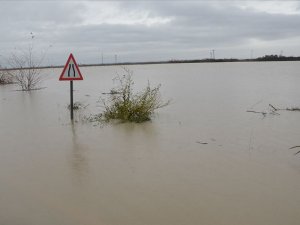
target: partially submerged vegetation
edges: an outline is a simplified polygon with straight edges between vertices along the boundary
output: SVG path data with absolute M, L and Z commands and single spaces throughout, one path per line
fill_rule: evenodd
M 110 90 L 108 98 L 100 98 L 104 106 L 104 112 L 92 117 L 91 120 L 96 121 L 106 121 L 117 120 L 123 122 L 134 122 L 139 123 L 151 120 L 155 110 L 169 105 L 170 101 L 163 102 L 161 98 L 160 89 L 161 85 L 151 88 L 149 81 L 147 85 L 142 91 L 135 93 L 133 91 L 133 87 L 134 83 L 132 77 L 132 73 L 129 69 L 123 68 L 126 75 L 118 76 L 114 79 L 117 81 L 118 85 Z
M 5 79 L 9 79 L 9 81 L 14 83 L 20 87 L 22 91 L 28 91 L 33 90 L 40 89 L 40 85 L 43 80 L 41 74 L 41 65 L 44 59 L 45 54 L 37 55 L 34 50 L 34 36 L 32 32 L 31 33 L 30 43 L 27 49 L 17 49 L 6 59 L 7 63 L 9 69 L 4 70 Z
M 11 84 L 13 83 L 13 78 L 7 71 L 3 70 L 1 71 L 0 69 L 0 85 Z
M 28 52 L 25 51 L 18 54 L 13 53 L 9 59 L 9 63 L 12 68 L 18 68 L 13 70 L 8 70 L 7 73 L 12 77 L 14 82 L 20 87 L 22 91 L 28 91 L 37 89 L 41 88 L 38 86 L 40 85 L 42 81 L 41 70 L 40 65 L 43 59 L 40 59 L 38 63 L 34 58 L 33 53 L 33 48 L 29 46 Z
M 89 105 L 84 105 L 83 103 L 79 102 L 74 102 L 73 105 L 73 110 L 76 111 L 83 109 L 84 109 Z M 71 108 L 70 103 L 67 108 L 69 109 L 67 110 L 71 110 Z

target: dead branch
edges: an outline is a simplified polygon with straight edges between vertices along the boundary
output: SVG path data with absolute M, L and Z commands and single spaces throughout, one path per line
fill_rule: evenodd
M 273 111 L 285 110 L 286 111 L 300 111 L 300 108 L 298 107 L 284 108 L 277 108 L 275 107 L 271 104 L 268 105 L 273 109 Z
M 292 147 L 288 148 L 291 149 L 300 148 L 300 146 L 294 146 Z M 295 155 L 296 155 L 300 153 L 300 151 L 299 151 L 294 154 Z
M 288 149 L 300 148 L 300 146 L 294 146 Z
M 268 105 L 275 111 L 279 110 L 276 108 L 271 104 Z
M 284 110 L 291 111 L 300 111 L 300 108 L 295 107 L 293 108 L 287 108 Z
M 263 114 L 261 115 L 266 116 L 267 113 L 265 112 L 261 112 L 250 110 L 245 111 L 247 112 L 256 113 Z

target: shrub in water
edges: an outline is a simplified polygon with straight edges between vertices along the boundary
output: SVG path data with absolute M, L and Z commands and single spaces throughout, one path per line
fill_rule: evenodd
M 122 76 L 118 76 L 116 79 L 119 85 L 115 88 L 111 89 L 110 94 L 108 99 L 102 99 L 103 104 L 105 109 L 101 117 L 106 121 L 114 119 L 119 120 L 123 122 L 136 122 L 138 123 L 150 120 L 153 114 L 156 109 L 161 108 L 168 105 L 171 101 L 163 102 L 161 99 L 160 90 L 161 84 L 154 88 L 151 88 L 149 82 L 143 91 L 137 93 L 133 93 L 133 87 L 132 72 L 124 67 L 126 74 Z
M 13 77 L 8 73 L 6 72 L 8 71 L 1 71 L 0 69 L 0 85 L 8 84 L 12 84 L 13 82 Z
M 44 60 L 45 54 L 39 56 L 35 54 L 34 47 L 34 36 L 31 31 L 31 41 L 27 49 L 17 49 L 17 51 L 12 53 L 10 57 L 8 58 L 7 62 L 9 66 L 15 70 L 9 70 L 9 73 L 13 79 L 14 83 L 20 87 L 24 91 L 28 91 L 33 90 L 40 89 L 40 85 L 43 81 L 41 66 Z

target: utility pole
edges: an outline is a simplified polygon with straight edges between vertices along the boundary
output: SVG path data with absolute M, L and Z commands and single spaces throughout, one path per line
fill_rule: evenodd
M 115 64 L 117 64 L 117 54 L 115 54 Z
M 213 48 L 212 53 L 213 59 L 215 59 L 215 50 Z
M 103 52 L 101 54 L 102 61 L 102 65 L 104 63 Z

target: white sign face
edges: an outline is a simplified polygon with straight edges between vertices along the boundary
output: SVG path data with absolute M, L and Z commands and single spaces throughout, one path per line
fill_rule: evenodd
M 61 75 L 60 76 L 59 80 L 61 81 L 65 80 L 69 81 L 74 80 L 83 80 L 83 78 L 76 62 L 75 59 L 71 53 L 70 55 L 65 66 Z

